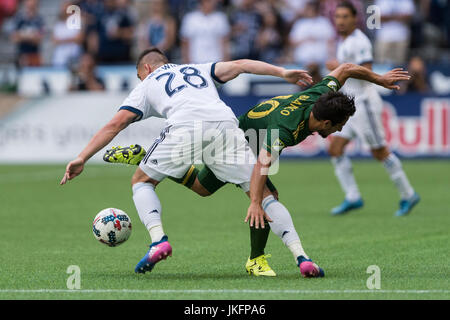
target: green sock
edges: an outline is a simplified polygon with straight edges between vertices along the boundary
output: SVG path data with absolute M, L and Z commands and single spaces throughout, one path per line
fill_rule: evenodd
M 251 250 L 250 259 L 253 259 L 259 256 L 264 254 L 264 250 L 267 242 L 270 231 L 270 227 L 267 221 L 265 221 L 265 228 L 261 228 L 257 229 L 254 227 L 250 227 L 250 234 Z

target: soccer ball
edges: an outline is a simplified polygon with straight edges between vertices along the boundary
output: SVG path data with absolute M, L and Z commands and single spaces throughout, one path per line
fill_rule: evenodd
M 102 243 L 112 247 L 119 245 L 126 241 L 130 237 L 132 228 L 131 221 L 130 217 L 123 211 L 119 209 L 113 208 L 108 208 L 99 212 L 95 217 L 93 223 L 93 233 L 96 239 Z

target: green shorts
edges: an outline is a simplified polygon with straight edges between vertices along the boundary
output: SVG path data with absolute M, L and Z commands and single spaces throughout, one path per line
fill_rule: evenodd
M 200 171 L 197 176 L 199 181 L 206 190 L 211 194 L 215 193 L 216 191 L 228 183 L 222 181 L 218 179 L 210 169 L 206 166 L 204 166 Z M 275 192 L 277 190 L 276 188 L 270 180 L 271 179 L 267 178 L 266 185 L 271 192 Z

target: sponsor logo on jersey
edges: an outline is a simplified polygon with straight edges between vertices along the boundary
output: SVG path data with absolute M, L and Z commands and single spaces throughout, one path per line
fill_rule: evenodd
M 335 81 L 333 80 L 332 80 L 328 82 L 327 86 L 333 90 L 333 91 L 337 91 L 337 85 Z
M 277 138 L 272 145 L 272 148 L 276 151 L 281 151 L 285 146 L 285 144 L 278 138 Z

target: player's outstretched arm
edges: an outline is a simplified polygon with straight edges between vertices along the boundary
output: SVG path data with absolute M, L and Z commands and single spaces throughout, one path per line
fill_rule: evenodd
M 259 154 L 257 162 L 254 167 L 252 173 L 250 184 L 250 205 L 248 209 L 247 215 L 244 221 L 246 222 L 250 221 L 250 226 L 255 226 L 256 230 L 260 226 L 264 229 L 264 216 L 268 222 L 272 222 L 272 221 L 263 210 L 262 205 L 263 195 L 264 191 L 264 187 L 266 183 L 268 172 L 271 162 L 271 155 L 266 149 L 262 149 Z
M 312 84 L 312 77 L 304 70 L 287 69 L 266 63 L 261 61 L 246 59 L 237 60 L 216 63 L 214 72 L 217 78 L 224 82 L 231 80 L 243 73 L 248 73 L 260 75 L 267 75 L 279 77 L 284 79 L 290 83 L 297 84 L 302 86 Z
M 384 87 L 390 89 L 394 89 L 398 90 L 400 87 L 395 82 L 407 80 L 411 78 L 408 73 L 409 72 L 400 68 L 396 68 L 390 71 L 383 75 L 378 74 L 365 67 L 349 63 L 342 64 L 329 74 L 329 76 L 334 76 L 340 83 L 342 87 L 348 78 L 353 78 L 368 81 Z
M 105 126 L 96 133 L 76 159 L 73 160 L 67 165 L 65 173 L 60 183 L 61 185 L 65 184 L 69 180 L 71 180 L 77 176 L 83 171 L 85 163 L 95 154 L 109 143 L 119 132 L 125 128 L 135 119 L 137 115 L 127 110 L 120 110 Z

